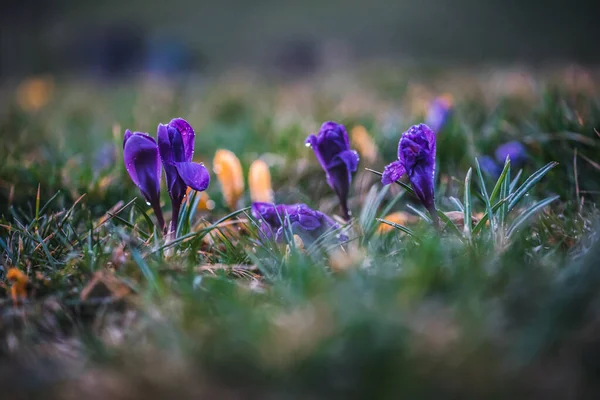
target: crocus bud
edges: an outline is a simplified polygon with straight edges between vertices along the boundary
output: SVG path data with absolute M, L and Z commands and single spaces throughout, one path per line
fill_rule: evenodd
M 251 165 L 249 170 L 248 181 L 251 200 L 254 202 L 264 202 L 269 203 L 273 202 L 273 193 L 271 185 L 271 177 L 268 165 L 263 160 L 256 160 Z
M 244 190 L 244 182 L 241 164 L 239 160 L 234 153 L 228 150 L 219 149 L 216 153 L 213 162 L 213 168 L 218 180 L 219 180 L 224 199 L 228 207 L 232 210 L 236 209 L 239 200 L 243 194 Z
M 433 220 L 437 222 L 438 218 L 435 206 L 434 185 L 436 148 L 436 137 L 434 131 L 424 124 L 420 124 L 412 127 L 402 134 L 398 148 L 398 160 L 386 166 L 382 178 L 382 183 L 386 185 L 398 180 L 405 174 L 407 174 L 412 188 L 417 197 L 429 212 Z
M 326 174 L 327 182 L 335 191 L 339 199 L 343 216 L 346 220 L 350 220 L 350 212 L 348 206 L 348 198 L 352 175 L 357 169 L 359 160 L 358 153 L 350 148 L 348 135 L 344 126 L 335 122 L 325 122 L 321 127 L 318 135 L 311 135 L 305 140 L 306 145 L 312 147 L 316 157 Z

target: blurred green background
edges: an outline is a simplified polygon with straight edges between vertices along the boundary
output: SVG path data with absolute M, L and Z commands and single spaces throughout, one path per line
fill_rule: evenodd
M 4 3 L 0 15 L 0 77 L 7 78 L 42 73 L 81 73 L 111 76 L 146 70 L 169 74 L 182 71 L 219 70 L 229 67 L 272 67 L 275 72 L 307 73 L 321 67 L 385 57 L 410 62 L 467 64 L 528 62 L 538 65 L 564 61 L 595 64 L 600 56 L 592 42 L 600 33 L 598 2 L 550 0 L 544 2 L 459 0 L 402 0 L 256 1 L 237 0 L 207 1 L 175 0 L 167 2 L 153 0 L 105 1 L 47 0 L 10 0 Z

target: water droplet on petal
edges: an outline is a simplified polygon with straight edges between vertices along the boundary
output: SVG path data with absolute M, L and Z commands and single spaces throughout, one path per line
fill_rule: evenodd
M 305 143 L 305 147 L 311 147 L 311 143 L 307 142 Z
M 146 200 L 146 204 L 147 206 L 151 206 L 151 203 L 147 201 Z

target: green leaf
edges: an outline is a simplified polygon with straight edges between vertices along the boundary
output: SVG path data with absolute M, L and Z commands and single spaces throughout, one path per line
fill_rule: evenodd
M 486 207 L 487 213 L 489 217 L 490 223 L 492 230 L 492 232 L 496 232 L 496 227 L 495 220 L 492 209 L 489 196 L 488 195 L 481 169 L 477 158 L 475 159 L 476 163 L 477 171 L 480 182 L 482 193 Z
M 142 273 L 146 279 L 150 284 L 150 285 L 155 291 L 159 291 L 159 286 L 155 276 L 153 272 L 148 265 L 141 255 L 136 249 L 131 249 L 131 255 L 133 259 L 140 269 Z
M 431 218 L 423 212 L 421 211 L 409 204 L 405 205 L 412 211 L 416 214 L 421 218 L 430 224 L 432 224 L 433 223 Z
M 502 172 L 495 185 L 490 196 L 490 201 L 492 204 L 500 192 L 501 186 L 504 181 L 506 178 L 510 173 L 510 158 L 507 156 Z
M 523 171 L 521 168 L 513 180 L 510 185 L 509 192 L 512 193 L 513 193 L 515 188 L 519 181 Z
M 391 226 L 415 238 L 415 239 L 419 239 L 418 238 L 413 231 L 408 228 L 404 226 L 381 218 L 377 218 L 376 220 L 381 223 Z
M 477 235 L 485 225 L 488 220 L 489 216 L 487 212 L 486 212 L 479 222 L 476 225 L 473 229 L 472 232 L 473 235 Z M 496 212 L 501 206 L 510 200 L 510 198 L 506 198 L 499 201 L 499 202 L 492 206 L 492 212 Z
M 472 168 L 469 168 L 465 179 L 464 192 L 464 231 L 467 238 L 469 241 L 471 238 L 471 232 L 472 210 L 471 183 Z
M 452 196 L 450 196 L 449 199 L 458 209 L 458 211 L 463 212 L 464 212 L 464 207 L 461 201 L 458 199 Z
M 509 237 L 526 221 L 538 211 L 547 205 L 558 199 L 561 196 L 558 195 L 545 199 L 533 205 L 525 211 L 518 216 L 513 222 L 508 231 L 507 237 Z
M 437 210 L 438 215 L 441 220 L 447 225 L 445 226 L 450 226 L 451 229 L 458 237 L 462 239 L 463 238 L 463 234 L 456 225 L 445 213 L 440 210 Z
M 508 211 L 512 210 L 516 204 L 520 201 L 522 197 L 526 195 L 532 187 L 536 184 L 553 168 L 559 164 L 556 162 L 550 162 L 545 166 L 540 169 L 531 175 L 514 193 L 513 197 L 508 205 Z

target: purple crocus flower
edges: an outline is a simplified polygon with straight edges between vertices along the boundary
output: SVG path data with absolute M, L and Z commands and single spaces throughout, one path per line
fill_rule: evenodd
M 125 166 L 133 182 L 137 185 L 147 202 L 149 202 L 154 211 L 157 218 L 159 227 L 164 230 L 165 225 L 164 220 L 160 206 L 160 180 L 162 171 L 157 143 L 152 137 L 145 133 L 137 132 L 133 133 L 129 130 L 126 130 L 123 143 L 123 150 Z
M 498 178 L 502 172 L 502 168 L 492 157 L 488 156 L 483 156 L 478 159 L 479 165 L 482 171 L 483 172 L 491 176 L 491 177 Z
M 453 110 L 453 106 L 452 97 L 448 95 L 436 97 L 430 105 L 427 114 L 425 122 L 433 131 L 437 133 L 441 131 L 447 122 L 451 115 Z
M 398 160 L 386 166 L 382 176 L 382 184 L 387 185 L 398 180 L 405 174 L 407 174 L 413 190 L 418 198 L 429 212 L 433 220 L 437 221 L 437 213 L 434 201 L 434 183 L 436 148 L 436 137 L 434 131 L 424 124 L 420 124 L 411 127 L 410 129 L 403 133 L 398 145 Z
M 257 202 L 252 205 L 252 216 L 260 221 L 260 234 L 267 238 L 272 238 L 278 241 L 282 241 L 285 237 L 285 230 L 288 229 L 288 222 L 292 233 L 297 235 L 307 244 L 312 243 L 322 235 L 337 229 L 340 227 L 333 219 L 319 211 L 314 210 L 310 208 L 305 204 L 295 204 L 289 205 L 283 204 L 277 205 L 270 203 L 265 203 Z M 342 234 L 337 237 L 342 241 L 347 240 L 347 236 Z
M 335 191 L 339 199 L 342 210 L 343 216 L 346 220 L 350 220 L 350 212 L 348 208 L 348 196 L 353 172 L 357 170 L 359 159 L 358 153 L 350 148 L 347 131 L 343 125 L 331 121 L 323 123 L 317 136 L 312 134 L 305 141 L 306 145 L 312 147 L 316 157 L 326 173 L 327 182 Z
M 194 144 L 195 134 L 193 129 L 188 122 L 181 118 L 175 118 L 166 125 L 159 124 L 157 133 L 158 141 L 158 148 L 166 174 L 167 186 L 172 203 L 172 214 L 171 231 L 175 231 L 178 224 L 178 214 L 188 186 L 197 191 L 202 191 L 206 190 L 210 182 L 210 176 L 204 165 L 192 162 L 194 150 Z
M 507 156 L 510 157 L 511 164 L 517 168 L 522 167 L 525 163 L 527 159 L 526 149 L 520 142 L 516 141 L 512 141 L 504 144 L 498 147 L 495 152 L 495 157 L 497 162 L 503 165 Z

